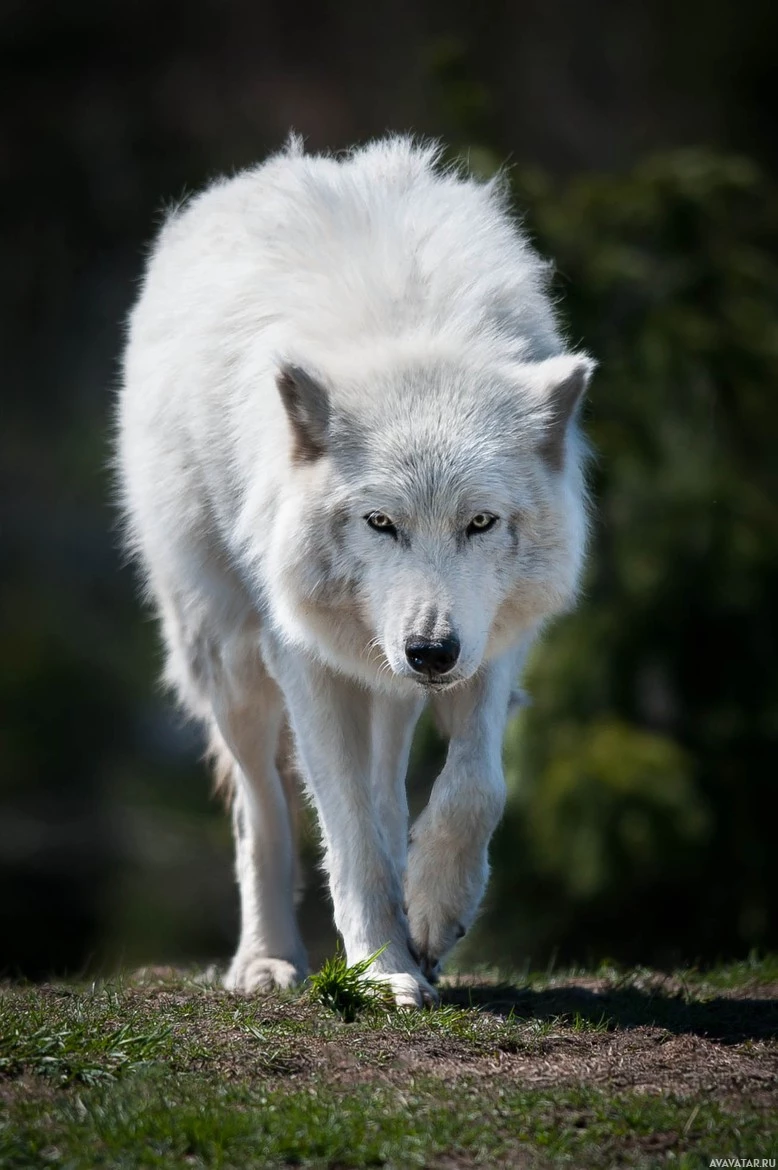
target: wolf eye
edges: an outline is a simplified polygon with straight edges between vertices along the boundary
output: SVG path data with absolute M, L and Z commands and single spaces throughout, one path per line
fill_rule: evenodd
M 486 513 L 477 513 L 471 520 L 466 530 L 468 536 L 486 532 L 494 526 L 497 520 L 496 516 Z
M 389 534 L 396 538 L 397 532 L 395 525 L 386 514 L 376 511 L 365 516 L 367 523 L 374 529 L 380 532 Z

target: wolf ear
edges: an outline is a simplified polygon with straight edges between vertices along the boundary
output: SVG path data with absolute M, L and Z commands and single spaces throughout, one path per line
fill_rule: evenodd
M 554 470 L 561 470 L 564 463 L 565 441 L 569 425 L 577 414 L 596 363 L 588 355 L 562 355 L 532 364 L 529 380 L 530 389 L 537 404 L 543 408 L 544 420 L 540 448 L 541 455 Z
M 291 426 L 293 439 L 292 458 L 295 463 L 310 462 L 322 456 L 327 449 L 327 435 L 330 416 L 330 404 L 326 389 L 302 368 L 285 363 L 277 373 L 276 383 Z

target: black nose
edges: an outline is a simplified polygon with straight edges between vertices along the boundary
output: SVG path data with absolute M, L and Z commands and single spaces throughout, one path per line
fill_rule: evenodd
M 430 676 L 446 674 L 454 666 L 458 658 L 460 650 L 460 644 L 457 638 L 451 637 L 438 641 L 432 641 L 423 638 L 411 637 L 406 642 L 405 649 L 407 660 L 416 672 Z

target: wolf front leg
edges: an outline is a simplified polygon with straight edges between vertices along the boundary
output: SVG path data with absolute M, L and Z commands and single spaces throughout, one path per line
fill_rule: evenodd
M 513 682 L 527 650 L 509 652 L 484 666 L 468 685 L 434 699 L 433 709 L 439 725 L 451 737 L 446 763 L 434 785 L 428 806 L 412 826 L 405 889 L 412 939 L 420 955 L 423 974 L 433 981 L 438 975 L 441 960 L 473 923 L 488 880 L 488 844 L 504 810 L 505 788 L 502 764 L 502 743 Z
M 419 704 L 406 705 L 404 714 L 396 709 L 387 724 L 398 734 L 391 752 L 388 729 L 374 705 L 390 702 L 286 646 L 281 652 L 268 640 L 262 651 L 283 691 L 304 778 L 313 796 L 321 825 L 336 925 L 344 941 L 348 961 L 352 964 L 384 948 L 369 972 L 389 983 L 398 1004 L 419 1006 L 436 998 L 412 953 L 407 918 L 403 908 L 402 857 L 395 857 L 396 840 L 404 809 L 396 807 L 400 788 L 396 778 L 411 741 L 405 722 L 418 718 Z M 387 766 L 391 762 L 392 777 L 378 795 L 375 753 Z
M 424 697 L 396 698 L 374 694 L 371 707 L 371 779 L 375 803 L 375 810 L 392 858 L 399 874 L 404 876 L 407 860 L 408 832 L 408 806 L 406 788 L 408 764 L 414 731 L 425 704 Z
M 283 695 L 264 669 L 249 632 L 223 646 L 211 669 L 211 700 L 215 726 L 211 745 L 222 773 L 230 777 L 236 861 L 241 907 L 240 943 L 224 981 L 229 989 L 248 993 L 299 983 L 307 973 L 307 956 L 295 921 L 294 886 L 297 864 L 293 814 L 288 793 L 276 766 L 276 753 L 283 720 Z

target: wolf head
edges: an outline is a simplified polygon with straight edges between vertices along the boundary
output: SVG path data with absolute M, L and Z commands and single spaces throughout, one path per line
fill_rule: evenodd
M 337 384 L 300 366 L 284 365 L 276 380 L 289 424 L 292 487 L 279 512 L 274 545 L 275 608 L 284 631 L 338 668 L 394 692 L 416 687 L 444 688 L 470 678 L 483 663 L 573 601 L 584 553 L 586 518 L 581 466 L 583 451 L 575 420 L 594 363 L 584 355 L 561 355 L 541 361 L 514 364 L 485 373 L 457 362 L 414 363 Z

